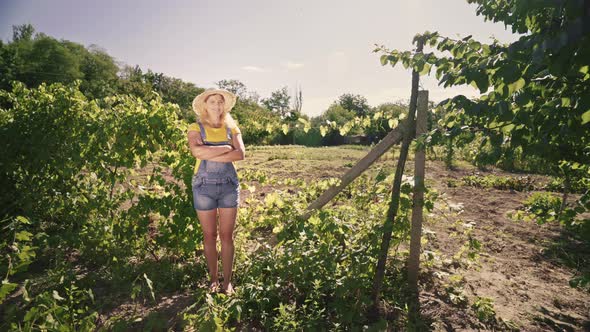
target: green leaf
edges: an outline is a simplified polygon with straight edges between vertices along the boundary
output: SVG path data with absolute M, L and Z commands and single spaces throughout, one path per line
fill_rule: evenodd
M 287 135 L 289 130 L 289 128 L 287 124 L 282 124 L 282 133 L 283 131 L 284 135 Z
M 339 131 L 341 136 L 345 136 L 350 130 L 352 126 L 351 122 L 349 121 L 342 126 Z
M 402 64 L 405 70 L 406 69 L 409 67 L 410 63 L 409 59 L 408 59 L 404 57 L 402 60 Z
M 389 57 L 388 55 L 388 60 L 391 66 L 394 67 L 395 67 L 395 66 L 399 60 L 399 57 L 398 56 L 390 55 Z
M 510 124 L 506 125 L 501 128 L 502 132 L 505 132 L 503 133 L 508 134 L 514 129 L 515 125 L 513 124 Z
M 509 87 L 503 83 L 500 83 L 494 90 L 501 98 L 505 98 L 508 97 L 511 92 L 510 91 Z
M 399 123 L 398 119 L 394 118 L 395 119 L 389 119 L 388 122 L 389 127 L 392 129 L 396 127 L 397 127 L 398 123 Z
M 22 216 L 18 216 L 17 215 L 16 220 L 23 224 L 30 224 L 30 222 L 26 217 Z
M 561 100 L 561 104 L 563 107 L 567 107 L 571 106 L 571 100 L 570 98 L 562 97 Z
M 21 231 L 21 232 L 15 234 L 15 238 L 19 241 L 30 241 L 31 237 L 33 234 L 29 232 L 25 231 Z
M 150 294 L 153 300 L 155 301 L 155 296 L 154 292 L 153 285 L 152 281 L 147 277 L 146 273 L 144 273 L 143 276 L 146 281 L 147 284 L 150 291 Z
M 582 114 L 582 123 L 583 125 L 589 122 L 590 122 L 590 110 L 586 111 L 586 112 Z
M 273 132 L 274 128 L 272 124 L 271 123 L 267 123 L 266 126 L 266 132 L 271 133 Z
M 516 81 L 508 85 L 509 90 L 509 94 L 511 94 L 518 91 L 524 87 L 526 83 L 524 79 L 522 78 L 520 78 Z
M 431 69 L 431 65 L 427 63 L 425 63 L 422 69 L 419 73 L 419 75 L 424 75 L 428 73 L 429 73 L 430 69 Z
M 304 129 L 303 129 L 305 133 L 308 133 L 311 128 L 311 126 L 308 122 L 304 127 Z
M 483 74 L 478 74 L 474 79 L 476 86 L 480 91 L 481 94 L 486 93 L 489 87 L 489 81 L 487 75 Z
M 2 281 L 2 285 L 0 288 L 0 305 L 6 297 L 7 296 L 15 289 L 17 288 L 18 284 L 14 283 L 9 283 L 6 279 Z
M 64 298 L 60 296 L 58 292 L 55 290 L 54 289 L 52 295 L 54 299 L 59 301 L 64 300 Z

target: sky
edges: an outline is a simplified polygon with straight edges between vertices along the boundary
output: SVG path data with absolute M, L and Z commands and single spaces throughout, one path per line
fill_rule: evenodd
M 309 0 L 291 1 L 269 0 L 236 1 L 182 0 L 155 1 L 117 0 L 87 1 L 59 0 L 0 0 L 0 37 L 5 43 L 12 39 L 12 25 L 31 23 L 36 30 L 56 38 L 77 42 L 85 46 L 97 45 L 105 50 L 121 64 L 135 65 L 187 81 L 204 88 L 215 87 L 215 82 L 225 79 L 237 79 L 264 99 L 285 85 L 293 96 L 297 87 L 301 88 L 303 99 L 302 112 L 311 116 L 319 115 L 344 93 L 361 94 L 371 106 L 410 99 L 411 72 L 400 65 L 394 68 L 380 65 L 380 53 L 374 53 L 375 44 L 383 45 L 389 49 L 411 50 L 414 35 L 427 31 L 437 31 L 445 36 L 456 38 L 470 35 L 483 42 L 490 42 L 492 37 L 508 43 L 519 38 L 500 23 L 487 22 L 476 14 L 476 7 L 465 0 L 377 0 L 355 1 Z M 421 77 L 422 88 L 429 90 L 430 99 L 436 102 L 458 94 L 477 96 L 477 91 L 469 86 L 446 89 L 438 86 L 434 77 Z

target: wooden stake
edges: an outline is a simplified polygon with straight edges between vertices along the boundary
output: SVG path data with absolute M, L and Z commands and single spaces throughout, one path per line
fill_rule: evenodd
M 386 136 L 364 157 L 347 172 L 342 176 L 339 184 L 331 187 L 327 190 L 308 206 L 305 213 L 301 217 L 307 220 L 313 211 L 313 210 L 322 208 L 326 204 L 370 166 L 381 156 L 390 149 L 393 145 L 397 144 L 401 141 L 402 135 L 399 126 L 395 128 Z
M 420 257 L 424 198 L 425 156 L 424 145 L 418 143 L 415 154 L 413 207 L 412 214 L 412 219 L 410 235 L 410 249 L 408 263 L 408 274 L 409 300 L 410 316 L 416 320 L 419 315 L 419 298 L 418 281 Z M 419 91 L 418 98 L 416 128 L 416 138 L 427 131 L 428 91 Z
M 392 193 L 390 202 L 384 224 L 383 231 L 382 240 L 378 258 L 378 263 L 376 268 L 371 297 L 373 303 L 369 314 L 369 318 L 375 319 L 380 316 L 379 308 L 380 296 L 380 291 L 385 273 L 385 269 L 394 223 L 399 206 L 401 183 L 410 144 L 414 137 L 415 133 L 415 116 L 417 105 L 419 81 L 419 74 L 416 70 L 412 70 L 412 80 L 409 110 L 408 116 L 403 126 L 403 139 L 392 188 Z M 417 41 L 417 54 L 423 51 L 424 39 L 420 37 Z

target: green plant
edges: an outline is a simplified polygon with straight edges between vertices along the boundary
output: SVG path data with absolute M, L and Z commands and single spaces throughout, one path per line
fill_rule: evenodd
M 574 193 L 582 194 L 588 190 L 589 184 L 590 179 L 582 176 L 570 182 L 569 192 Z M 564 192 L 565 180 L 563 177 L 553 177 L 542 189 L 549 191 L 556 192 Z
M 44 292 L 30 299 L 26 287 L 26 283 L 23 289 L 23 298 L 26 302 L 30 303 L 22 320 L 11 324 L 11 329 L 18 331 L 44 330 L 55 331 L 71 331 L 92 330 L 95 326 L 98 313 L 90 308 L 94 301 L 94 295 L 91 289 L 79 289 L 77 285 L 70 281 L 68 285 L 63 288 L 63 298 L 57 290 Z M 63 276 L 60 281 L 60 285 L 64 283 Z
M 538 223 L 541 224 L 556 219 L 561 205 L 561 199 L 553 194 L 540 192 L 535 192 L 526 199 L 524 203 L 525 211 L 535 216 Z
M 502 190 L 529 191 L 535 188 L 534 184 L 534 180 L 529 176 L 509 177 L 510 176 L 505 177 L 493 175 L 479 176 L 481 175 L 470 175 L 462 178 L 463 183 L 466 185 L 475 187 L 480 188 L 494 188 Z
M 481 297 L 477 296 L 475 302 L 471 305 L 476 314 L 479 320 L 484 323 L 494 323 L 496 319 L 496 315 L 495 310 L 493 304 L 493 299 L 485 297 Z
M 236 330 L 232 326 L 241 321 L 242 313 L 241 299 L 234 297 L 228 297 L 223 294 L 212 295 L 208 293 L 199 293 L 197 300 L 194 304 L 187 308 L 183 314 L 186 324 L 198 330 L 211 331 L 232 331 Z M 191 313 L 194 309 L 195 313 Z
M 460 249 L 453 255 L 453 259 L 460 264 L 470 265 L 471 264 L 479 264 L 479 259 L 482 245 L 480 241 L 475 237 L 473 233 L 473 229 L 475 226 L 475 222 L 464 223 L 462 219 L 458 219 L 455 223 L 457 228 L 462 228 L 462 232 L 458 231 L 451 233 L 451 237 L 460 237 L 465 239 Z
M 33 245 L 33 240 L 45 238 L 46 234 L 42 232 L 38 232 L 34 235 L 28 230 L 31 223 L 29 219 L 21 216 L 14 217 L 3 220 L 6 224 L 0 223 L 4 236 L 0 237 L 0 276 L 3 276 L 2 283 L 0 287 L 0 304 L 2 304 L 6 298 L 18 288 L 18 283 L 10 282 L 9 277 L 26 271 L 29 265 L 35 261 L 37 246 Z
M 569 282 L 570 286 L 573 287 L 577 288 L 586 289 L 589 293 L 590 291 L 590 272 L 571 278 Z
M 445 290 L 447 293 L 450 302 L 454 304 L 463 306 L 467 304 L 468 300 L 464 292 L 463 287 L 465 280 L 463 276 L 459 275 L 453 275 L 449 277 L 449 282 L 445 286 Z
M 590 122 L 590 70 L 587 59 L 590 54 L 590 42 L 579 23 L 586 15 L 585 2 L 535 2 L 520 0 L 501 2 L 482 0 L 468 0 L 476 5 L 478 14 L 489 20 L 510 26 L 513 32 L 522 34 L 521 38 L 505 44 L 495 39 L 488 43 L 482 43 L 470 35 L 463 38 L 446 37 L 437 32 L 425 32 L 414 37 L 413 43 L 432 48 L 420 52 L 393 50 L 378 45 L 373 52 L 379 52 L 381 64 L 395 66 L 399 64 L 423 75 L 434 74 L 439 84 L 445 87 L 468 85 L 478 88 L 482 95 L 472 99 L 461 94 L 443 101 L 436 106 L 446 112 L 431 135 L 432 144 L 446 144 L 445 137 L 455 137 L 457 132 L 470 133 L 473 140 L 480 140 L 474 159 L 477 166 L 494 165 L 514 169 L 518 160 L 554 176 L 563 176 L 566 189 L 581 173 L 586 179 L 590 168 L 590 137 L 588 133 Z M 580 215 L 579 211 L 573 208 L 572 215 Z
M 135 301 L 140 297 L 144 303 L 146 298 L 151 298 L 152 301 L 156 302 L 154 291 L 153 284 L 151 280 L 147 276 L 144 272 L 143 275 L 137 276 L 132 283 L 131 295 L 131 299 Z

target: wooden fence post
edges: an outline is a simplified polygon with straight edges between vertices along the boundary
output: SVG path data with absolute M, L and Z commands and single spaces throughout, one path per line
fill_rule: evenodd
M 419 317 L 419 298 L 418 281 L 420 257 L 424 198 L 425 156 L 424 142 L 418 142 L 415 153 L 414 164 L 414 183 L 413 204 L 410 235 L 410 249 L 408 261 L 408 284 L 410 296 L 409 301 L 410 316 L 415 318 Z M 418 138 L 427 131 L 428 91 L 419 91 L 418 96 L 416 126 L 416 137 Z

